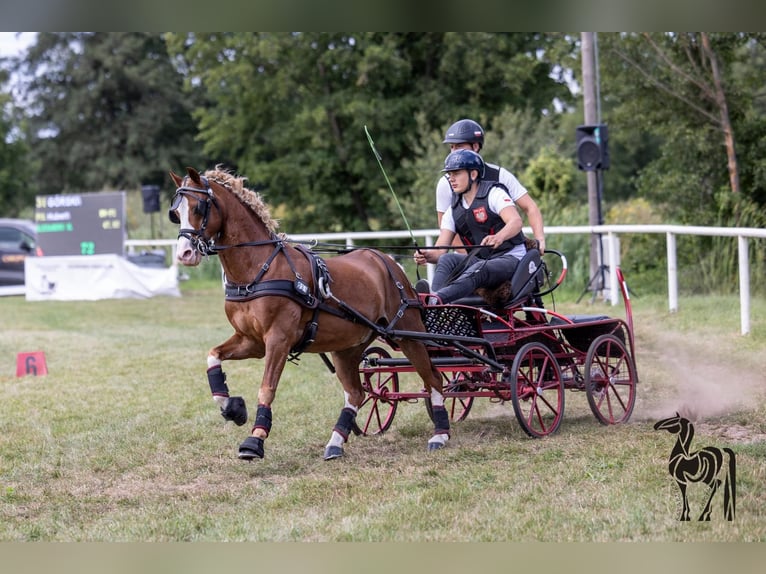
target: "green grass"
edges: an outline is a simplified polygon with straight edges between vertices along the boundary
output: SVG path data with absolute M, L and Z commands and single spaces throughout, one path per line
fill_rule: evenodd
M 412 542 L 435 541 L 766 541 L 766 402 L 764 396 L 766 302 L 753 301 L 751 335 L 740 337 L 737 298 L 682 298 L 680 312 L 670 315 L 662 297 L 634 298 L 640 395 L 630 424 L 604 428 L 591 416 L 584 393 L 568 392 L 564 422 L 558 434 L 539 441 L 525 437 L 510 406 L 478 398 L 467 420 L 453 425 L 453 438 L 445 450 L 429 454 L 425 447 L 432 428 L 423 404 L 401 403 L 391 430 L 383 436 L 351 437 L 343 459 L 325 463 L 321 454 L 343 403 L 340 386 L 316 355 L 304 354 L 297 365 L 287 365 L 274 402 L 274 426 L 266 445 L 266 459 L 250 463 L 237 460 L 236 451 L 248 430 L 223 421 L 210 397 L 205 374 L 207 350 L 230 336 L 220 291 L 213 280 L 183 283 L 183 297 L 85 302 L 28 302 L 18 297 L 0 298 L 0 541 L 363 541 Z M 679 409 L 695 418 L 695 446 L 731 446 L 737 453 L 737 517 L 733 523 L 722 519 L 719 498 L 710 523 L 678 522 L 679 494 L 665 467 L 674 437 L 652 429 L 653 422 Z M 232 393 L 244 395 L 253 411 L 263 364 L 252 361 L 224 363 Z M 44 350 L 48 376 L 15 378 L 16 353 Z M 573 304 L 575 297 L 558 300 L 559 312 L 622 314 L 622 308 L 596 303 Z M 698 509 L 704 491 L 689 494 Z

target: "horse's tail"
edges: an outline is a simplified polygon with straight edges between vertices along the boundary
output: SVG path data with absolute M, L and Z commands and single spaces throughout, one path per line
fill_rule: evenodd
M 731 521 L 735 518 L 736 498 L 736 469 L 735 454 L 732 449 L 728 448 L 721 449 L 727 454 L 728 460 L 728 467 L 725 475 L 724 488 L 724 499 L 723 504 L 724 516 L 726 520 Z

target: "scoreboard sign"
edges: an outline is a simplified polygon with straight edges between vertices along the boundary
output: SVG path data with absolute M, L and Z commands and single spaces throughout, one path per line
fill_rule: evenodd
M 36 196 L 35 221 L 38 234 L 38 244 L 45 256 L 113 254 L 124 255 L 125 229 L 125 192 L 108 192 Z

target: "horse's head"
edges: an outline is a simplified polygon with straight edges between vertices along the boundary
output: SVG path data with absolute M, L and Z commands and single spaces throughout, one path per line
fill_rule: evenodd
M 654 430 L 666 430 L 672 434 L 678 433 L 689 424 L 689 421 L 681 416 L 677 411 L 674 416 L 663 419 L 654 424 Z
M 219 206 L 207 179 L 192 167 L 187 167 L 187 175 L 182 177 L 171 171 L 170 175 L 177 187 L 168 215 L 171 222 L 180 225 L 177 249 L 177 258 L 180 263 L 189 266 L 198 265 L 203 255 L 210 253 L 210 248 L 220 229 L 222 219 Z

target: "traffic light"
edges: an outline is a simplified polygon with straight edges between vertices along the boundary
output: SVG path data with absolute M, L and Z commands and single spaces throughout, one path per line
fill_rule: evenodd
M 592 171 L 608 169 L 610 163 L 608 147 L 608 127 L 604 124 L 599 124 L 595 125 L 581 125 L 576 128 L 576 140 L 578 169 L 585 171 Z

